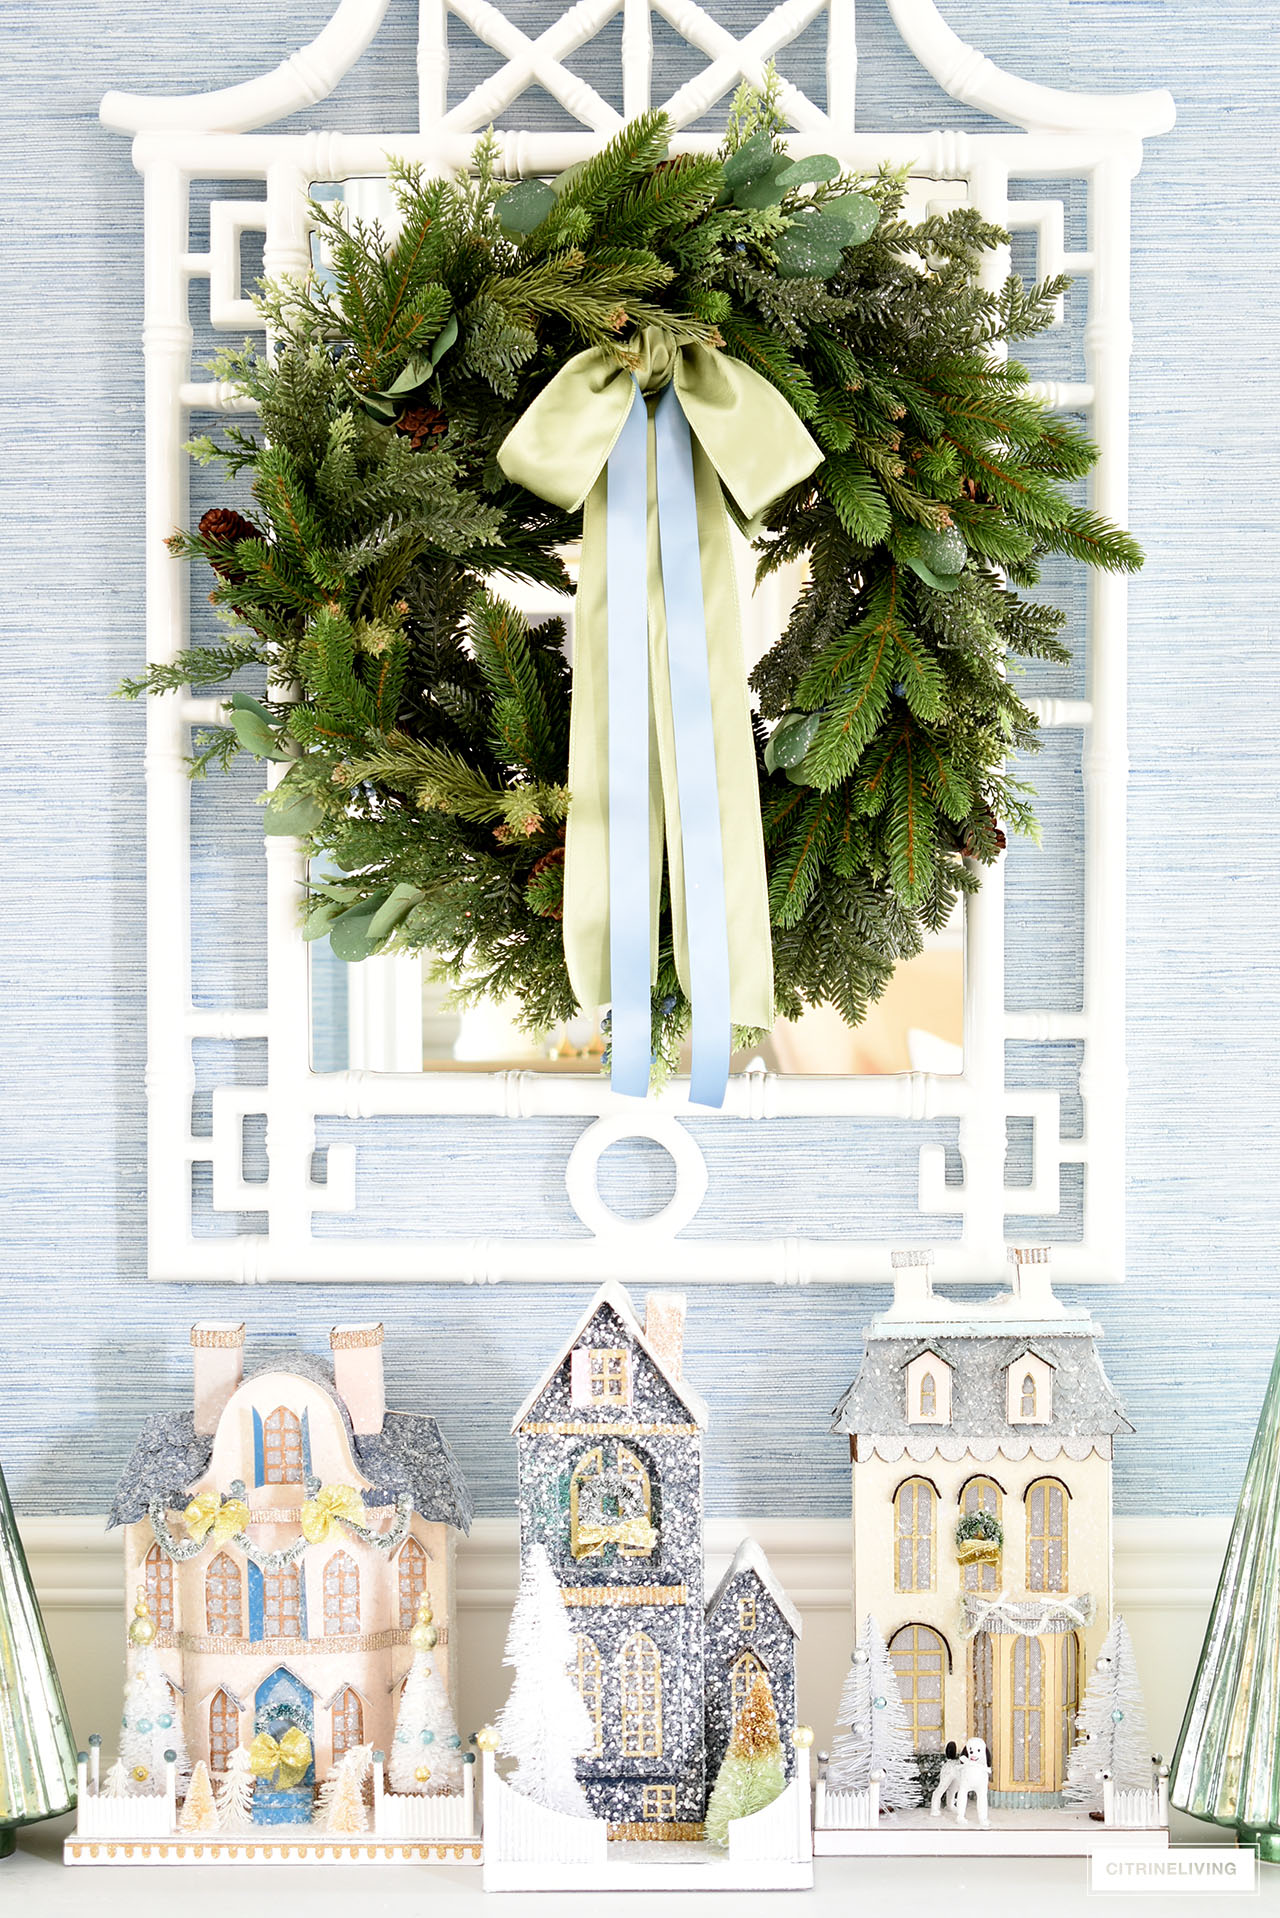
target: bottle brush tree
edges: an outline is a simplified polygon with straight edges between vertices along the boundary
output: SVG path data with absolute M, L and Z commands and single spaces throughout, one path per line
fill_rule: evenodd
M 496 1723 L 502 1750 L 516 1761 L 508 1782 L 516 1790 L 549 1809 L 588 1819 L 593 1813 L 576 1773 L 575 1760 L 595 1747 L 594 1728 L 568 1668 L 576 1661 L 576 1646 L 546 1549 L 535 1545 L 524 1560 L 518 1597 L 512 1614 L 503 1662 L 515 1671 L 511 1690 Z
M 209 1772 L 204 1760 L 198 1760 L 193 1770 L 179 1822 L 179 1829 L 185 1834 L 208 1834 L 219 1829 L 220 1822 Z
M 705 1834 L 708 1841 L 720 1847 L 727 1846 L 729 1823 L 764 1809 L 777 1798 L 785 1787 L 785 1762 L 772 1694 L 763 1673 L 757 1675 L 736 1717 L 730 1741 L 713 1786 L 706 1815 Z
M 238 1745 L 229 1755 L 226 1769 L 214 1782 L 221 1829 L 230 1832 L 250 1830 L 253 1824 L 252 1808 L 255 1781 L 247 1749 Z
M 388 1784 L 396 1793 L 455 1793 L 461 1789 L 463 1766 L 461 1744 L 451 1706 L 434 1656 L 438 1637 L 429 1601 L 424 1595 L 410 1639 L 414 1654 L 398 1707 L 388 1771 Z
M 1063 1803 L 1092 1811 L 1102 1809 L 1102 1774 L 1107 1772 L 1118 1787 L 1150 1789 L 1153 1767 L 1149 1746 L 1142 1691 L 1130 1636 L 1122 1617 L 1115 1617 L 1087 1686 L 1083 1704 L 1076 1720 L 1077 1739 L 1069 1755 L 1067 1779 L 1063 1791 Z
M 879 1786 L 881 1808 L 899 1810 L 918 1805 L 920 1795 L 908 1720 L 890 1654 L 874 1617 L 867 1615 L 862 1642 L 855 1648 L 839 1701 L 836 1735 L 826 1776 L 830 1791 L 867 1791 L 873 1771 L 881 1774 Z

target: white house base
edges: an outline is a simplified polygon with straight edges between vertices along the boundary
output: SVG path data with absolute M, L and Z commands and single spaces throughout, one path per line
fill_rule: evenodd
M 1079 1812 L 1040 1813 L 992 1808 L 986 1829 L 970 1821 L 960 1825 L 948 1813 L 934 1818 L 926 1809 L 883 1814 L 874 1829 L 816 1828 L 813 1835 L 813 1849 L 817 1856 L 1070 1856 L 1102 1851 L 1163 1848 L 1169 1844 L 1168 1826 L 1135 1827 L 1107 1825 Z
M 286 1827 L 276 1836 L 248 1834 L 232 1836 L 224 1834 L 146 1838 L 69 1836 L 63 1844 L 64 1865 L 127 1866 L 290 1865 L 478 1865 L 482 1860 L 482 1845 L 479 1838 L 460 1840 L 390 1839 L 368 1834 L 346 1840 L 327 1836 L 291 1835 Z
M 485 1892 L 574 1891 L 739 1891 L 806 1890 L 813 1886 L 812 1859 L 793 1860 L 773 1859 L 733 1860 L 723 1849 L 699 1842 L 670 1843 L 616 1840 L 608 1844 L 605 1860 L 600 1864 L 536 1861 L 487 1862 L 483 1871 Z

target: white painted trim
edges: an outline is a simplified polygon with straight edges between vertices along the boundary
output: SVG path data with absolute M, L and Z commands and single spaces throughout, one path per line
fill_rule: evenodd
M 558 1281 L 662 1274 L 669 1282 L 836 1283 L 884 1281 L 893 1247 L 887 1240 L 679 1239 L 715 1170 L 716 1146 L 687 1141 L 678 1154 L 676 1198 L 657 1220 L 622 1220 L 598 1205 L 591 1141 L 566 1169 L 574 1204 L 592 1239 L 315 1237 L 314 1215 L 355 1210 L 357 1164 L 375 1145 L 330 1147 L 326 1182 L 313 1180 L 317 1118 L 568 1115 L 669 1139 L 689 1107 L 686 1082 L 645 1106 L 617 1099 L 599 1077 L 310 1069 L 307 951 L 295 920 L 304 864 L 296 841 L 268 839 L 265 855 L 266 1004 L 209 1015 L 192 1005 L 188 728 L 209 718 L 212 701 L 176 698 L 148 702 L 149 1275 L 160 1280 Z M 319 37 L 272 73 L 224 90 L 161 101 L 111 93 L 101 108 L 107 124 L 136 132 L 134 159 L 146 182 L 147 658 L 169 660 L 188 640 L 191 578 L 164 542 L 188 517 L 187 442 L 191 411 L 243 411 L 222 386 L 192 378 L 189 281 L 209 276 L 213 325 L 242 332 L 247 317 L 238 282 L 238 225 L 261 225 L 268 278 L 309 267 L 309 184 L 384 173 L 389 152 L 438 171 L 466 167 L 476 132 L 532 82 L 551 92 L 584 124 L 581 133 L 502 133 L 499 166 L 509 178 L 558 171 L 596 151 L 618 115 L 563 62 L 622 10 L 624 105 L 629 115 L 651 104 L 651 21 L 640 0 L 578 0 L 533 41 L 487 0 L 420 0 L 420 133 L 260 135 L 253 130 L 324 96 L 356 62 L 381 23 L 386 0 L 342 0 Z M 1085 1168 L 1083 1238 L 1055 1248 L 1055 1277 L 1066 1282 L 1118 1282 L 1124 1258 L 1125 581 L 1104 574 L 1091 578 L 1087 699 L 1041 701 L 1041 724 L 1082 728 L 1086 819 L 1084 1004 L 1081 1012 L 1005 1012 L 1003 868 L 991 868 L 966 914 L 964 1074 L 802 1080 L 745 1073 L 730 1085 L 725 1118 L 954 1119 L 965 1181 L 948 1185 L 942 1146 L 919 1149 L 920 1238 L 936 1215 L 959 1220 L 959 1231 L 938 1247 L 936 1278 L 986 1285 L 1004 1278 L 1007 1217 L 1057 1215 L 1063 1166 Z M 1089 282 L 1084 381 L 1046 386 L 1051 404 L 1090 408 L 1100 454 L 1092 503 L 1123 525 L 1127 501 L 1129 188 L 1147 135 L 1173 122 L 1167 94 L 1077 95 L 1019 81 L 958 41 L 931 0 L 892 0 L 905 42 L 945 90 L 1024 131 L 867 134 L 853 130 L 854 0 L 783 0 L 739 41 L 692 0 L 654 0 L 659 12 L 710 64 L 663 103 L 683 129 L 828 11 L 830 100 L 825 111 L 792 86 L 783 95 L 797 156 L 827 148 L 851 168 L 906 167 L 918 181 L 955 180 L 991 221 L 1037 233 L 1043 272 L 1063 267 Z M 1062 1139 L 1058 1093 L 1005 1086 L 1005 1040 L 1082 1043 L 1083 1137 Z M 192 1042 L 206 1036 L 267 1039 L 268 1084 L 214 1089 L 212 1137 L 191 1136 Z M 505 58 L 501 70 L 454 109 L 447 108 L 447 16 L 451 11 Z M 1066 254 L 1059 202 L 1010 198 L 1011 180 L 1081 178 L 1089 205 L 1088 251 Z M 257 181 L 263 195 L 217 215 L 209 254 L 190 251 L 188 204 L 193 181 Z M 266 1213 L 264 1234 L 195 1238 L 191 1218 L 192 1166 L 211 1164 L 214 1209 Z M 1006 1124 L 1013 1117 L 1034 1124 L 1032 1184 L 1005 1186 Z M 243 1179 L 243 1126 L 265 1112 L 269 1177 L 263 1184 Z M 371 976 L 360 1058 L 389 1060 Z M 681 132 L 679 147 L 707 151 L 716 136 Z M 995 287 L 1009 266 L 1001 252 L 984 269 Z

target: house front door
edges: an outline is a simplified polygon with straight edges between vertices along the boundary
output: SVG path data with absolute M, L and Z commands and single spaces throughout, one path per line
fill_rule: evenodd
M 1016 1799 L 1057 1795 L 1064 1782 L 1078 1704 L 1079 1641 L 1075 1632 L 1032 1634 L 1026 1633 L 976 1634 L 971 1647 L 971 1727 L 987 1743 L 992 1767 L 992 1791 Z
M 303 1777 L 294 1785 L 283 1789 L 264 1780 L 254 1793 L 254 1821 L 269 1824 L 306 1822 L 310 1817 L 315 1773 L 314 1750 L 314 1702 L 312 1692 L 284 1666 L 278 1668 L 256 1689 L 254 1734 L 266 1734 L 278 1743 L 291 1731 L 301 1732 L 310 1747 L 310 1761 Z

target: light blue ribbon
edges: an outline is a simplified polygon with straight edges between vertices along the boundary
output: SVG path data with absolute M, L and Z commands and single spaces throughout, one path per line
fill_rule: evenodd
M 691 1102 L 721 1107 L 727 1084 L 731 1045 L 730 970 L 722 837 L 691 434 L 673 385 L 666 386 L 655 408 L 656 496 L 683 864 L 692 1016 Z M 607 502 L 611 1084 L 619 1093 L 642 1097 L 647 1093 L 652 1059 L 649 845 L 649 647 L 646 574 L 647 410 L 639 387 L 608 463 Z

